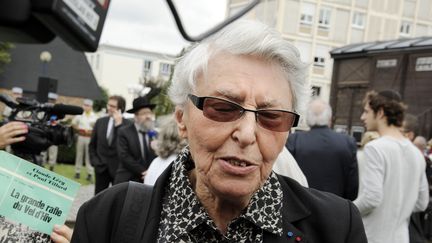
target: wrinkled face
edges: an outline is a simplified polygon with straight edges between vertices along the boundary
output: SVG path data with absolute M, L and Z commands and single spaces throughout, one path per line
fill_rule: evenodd
M 187 138 L 196 168 L 192 171 L 196 179 L 196 190 L 207 190 L 213 195 L 230 200 L 236 200 L 242 197 L 250 197 L 255 191 L 261 187 L 271 173 L 273 164 L 284 145 L 289 132 L 277 132 L 266 129 L 257 124 L 254 113 L 246 112 L 238 120 L 227 122 L 220 122 L 212 120 L 204 116 L 202 110 L 198 109 L 189 99 L 183 109 L 177 108 L 176 113 L 180 135 Z M 198 76 L 196 89 L 193 94 L 200 97 L 205 96 L 213 96 L 234 102 L 248 109 L 282 109 L 292 111 L 292 96 L 289 84 L 277 66 L 252 56 L 236 56 L 228 54 L 220 54 L 209 61 L 207 75 Z
M 142 108 L 136 112 L 135 113 L 135 118 L 134 116 L 135 121 L 143 130 L 147 131 L 151 129 L 153 129 L 154 119 L 155 118 L 154 115 L 153 111 L 149 108 Z
M 369 131 L 377 131 L 378 127 L 378 124 L 376 115 L 374 111 L 370 108 L 369 104 L 364 105 L 364 109 L 360 119 L 363 121 L 368 132 Z

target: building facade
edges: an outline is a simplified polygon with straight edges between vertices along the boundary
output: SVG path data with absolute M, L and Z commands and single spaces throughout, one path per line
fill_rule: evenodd
M 333 109 L 333 124 L 335 129 L 353 135 L 359 143 L 364 130 L 363 123 L 360 119 L 363 109 L 362 101 L 367 91 L 372 90 L 378 91 L 391 89 L 398 92 L 407 106 L 407 113 L 415 116 L 418 121 L 418 127 L 415 132 L 419 135 L 429 138 L 432 136 L 432 37 L 419 37 L 407 39 L 372 42 L 353 44 L 336 49 L 331 52 L 334 62 L 334 70 L 332 79 L 331 102 Z
M 86 55 L 97 81 L 99 85 L 108 90 L 109 95 L 121 95 L 126 98 L 127 107 L 131 107 L 133 99 L 138 95 L 139 91 L 143 89 L 142 80 L 146 79 L 150 79 L 166 81 L 170 78 L 175 57 L 172 55 L 128 48 L 105 44 L 101 44 L 96 53 L 87 53 Z
M 331 50 L 348 44 L 383 40 L 387 40 L 432 35 L 432 0 L 264 0 L 244 18 L 256 19 L 276 28 L 284 37 L 294 43 L 301 53 L 302 60 L 311 64 L 309 76 L 314 95 L 321 96 L 324 100 L 329 100 L 333 62 L 329 54 Z M 227 14 L 231 15 L 248 4 L 249 0 L 229 0 Z

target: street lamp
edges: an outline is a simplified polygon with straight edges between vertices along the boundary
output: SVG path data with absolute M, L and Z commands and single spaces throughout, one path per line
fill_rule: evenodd
M 48 51 L 43 51 L 43 53 L 42 51 L 40 55 L 40 59 L 42 62 L 42 75 L 45 76 L 46 76 L 47 70 L 47 64 L 51 61 L 52 57 L 51 53 Z

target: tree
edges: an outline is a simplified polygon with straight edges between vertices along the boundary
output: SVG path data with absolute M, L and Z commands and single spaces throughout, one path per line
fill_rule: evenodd
M 157 116 L 166 115 L 174 112 L 175 107 L 172 103 L 168 95 L 168 89 L 171 84 L 175 66 L 171 64 L 170 76 L 168 81 L 164 82 L 160 82 L 159 88 L 161 89 L 158 95 L 155 96 L 151 101 L 158 105 L 155 107 L 155 112 Z M 179 55 L 178 54 L 177 59 L 182 56 L 183 56 L 186 51 L 187 50 L 183 48 Z
M 0 74 L 3 70 L 4 65 L 5 65 L 11 62 L 11 57 L 9 51 L 13 46 L 11 43 L 5 42 L 0 42 Z
M 106 88 L 100 87 L 102 92 L 102 98 L 94 101 L 93 105 L 93 109 L 97 112 L 98 112 L 107 106 L 107 104 L 109 96 L 108 90 Z

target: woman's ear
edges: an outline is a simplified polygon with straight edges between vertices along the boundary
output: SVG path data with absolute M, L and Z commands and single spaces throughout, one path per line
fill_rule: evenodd
M 184 117 L 184 109 L 177 106 L 175 110 L 175 117 L 177 124 L 179 136 L 183 138 L 187 138 L 187 128 L 185 124 Z

